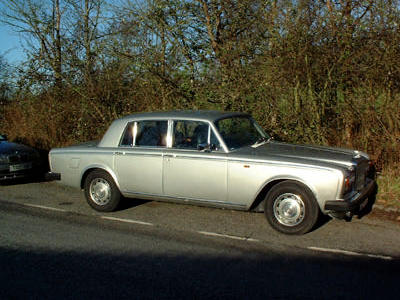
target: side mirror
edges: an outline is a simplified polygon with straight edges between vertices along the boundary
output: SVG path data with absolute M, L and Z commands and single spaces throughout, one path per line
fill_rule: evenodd
M 211 152 L 212 149 L 211 148 L 210 144 L 206 143 L 201 143 L 203 144 L 198 144 L 197 149 L 198 151 L 205 152 Z

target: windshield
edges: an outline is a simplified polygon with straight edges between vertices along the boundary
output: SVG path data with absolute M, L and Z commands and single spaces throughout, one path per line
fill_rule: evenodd
M 6 139 L 6 137 L 0 134 L 0 141 L 5 141 Z
M 220 134 L 224 140 L 229 150 L 233 150 L 242 147 L 252 145 L 263 141 L 267 141 L 269 137 L 262 129 L 252 118 L 248 117 L 233 117 L 229 118 L 221 119 L 215 122 L 215 124 Z

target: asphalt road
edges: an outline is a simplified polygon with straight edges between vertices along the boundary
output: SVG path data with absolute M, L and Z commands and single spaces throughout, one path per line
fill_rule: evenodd
M 368 216 L 348 222 L 333 220 L 328 221 L 312 232 L 303 236 L 286 236 L 275 232 L 268 225 L 262 214 L 153 202 L 129 200 L 120 211 L 109 214 L 101 214 L 89 209 L 80 190 L 63 187 L 55 183 L 24 183 L 0 186 L 0 299 L 35 299 L 128 298 L 132 299 L 211 298 L 265 298 L 372 299 L 386 297 L 397 297 L 400 291 L 400 245 L 399 224 Z

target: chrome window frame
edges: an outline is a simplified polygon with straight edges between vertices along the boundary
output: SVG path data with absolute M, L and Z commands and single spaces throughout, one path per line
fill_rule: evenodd
M 208 131 L 207 142 L 210 146 L 211 138 L 211 132 L 213 132 L 219 143 L 221 148 L 222 148 L 223 152 L 228 152 L 226 146 L 221 137 L 217 131 L 213 123 L 207 120 L 189 119 L 183 119 L 177 118 L 175 119 L 170 119 L 171 124 L 170 122 L 169 133 L 170 145 L 167 149 L 175 149 L 187 151 L 191 151 L 200 152 L 199 150 L 195 149 L 181 149 L 174 147 L 173 146 L 173 136 L 174 122 L 183 121 L 200 122 L 208 125 Z M 219 150 L 216 151 L 219 152 Z
M 216 119 L 213 122 L 209 122 L 213 125 L 214 131 L 214 133 L 218 133 L 217 137 L 224 149 L 226 153 L 234 152 L 241 148 L 237 148 L 230 150 L 227 146 L 223 138 L 219 133 L 219 132 L 216 126 L 216 123 L 222 120 L 233 118 L 246 118 L 248 119 L 255 125 L 256 129 L 263 137 L 268 138 L 270 137 L 263 129 L 254 119 L 254 118 L 249 115 L 245 115 L 241 116 L 226 116 Z M 223 141 L 223 143 L 220 142 Z
M 173 130 L 174 122 L 181 121 L 187 121 L 200 122 L 204 123 L 208 125 L 208 132 L 207 143 L 210 144 L 211 140 L 211 133 L 215 133 L 214 134 L 220 145 L 222 152 L 228 153 L 230 152 L 227 147 L 223 139 L 219 133 L 213 121 L 198 119 L 175 118 L 161 119 L 154 119 L 144 119 L 132 120 L 125 123 L 124 129 L 119 141 L 118 148 L 134 148 L 147 149 L 145 148 L 154 149 L 179 149 L 173 147 Z M 136 141 L 138 132 L 138 122 L 145 122 L 148 121 L 161 121 L 167 122 L 167 129 L 166 146 L 141 146 L 136 145 Z M 126 132 L 128 126 L 133 123 L 133 141 L 132 146 L 126 145 L 121 145 L 123 139 Z M 194 151 L 199 152 L 197 149 L 184 149 L 190 151 Z M 216 151 L 220 153 L 220 150 Z
M 133 130 L 132 135 L 132 145 L 122 145 L 122 140 L 123 142 L 126 133 L 129 126 L 133 123 L 133 129 L 136 125 L 136 121 L 130 121 L 129 123 L 128 121 L 124 127 L 124 131 L 123 129 L 118 145 L 118 148 L 132 148 L 134 147 L 135 139 L 135 135 L 134 137 L 135 132 Z
M 144 120 L 139 120 L 131 121 L 127 122 L 125 126 L 118 145 L 119 148 L 138 148 L 143 149 L 147 148 L 154 149 L 161 149 L 170 148 L 168 147 L 169 139 L 169 134 L 170 130 L 169 128 L 170 124 L 170 120 L 164 119 L 142 119 Z M 136 141 L 138 132 L 138 122 L 154 122 L 152 121 L 159 122 L 167 122 L 167 131 L 166 142 L 166 146 L 158 146 L 140 145 L 136 145 Z M 132 145 L 123 145 L 121 144 L 123 140 L 127 130 L 128 126 L 133 123 L 132 133 L 133 137 Z
M 143 119 L 141 120 L 136 120 L 135 123 L 136 130 L 134 140 L 133 148 L 137 148 L 144 149 L 146 148 L 151 149 L 164 149 L 168 148 L 168 142 L 169 124 L 169 119 Z M 166 145 L 164 146 L 159 146 L 141 145 L 136 145 L 136 141 L 138 132 L 138 123 L 141 122 L 167 122 L 167 128 Z
M 137 121 L 134 122 L 133 133 L 133 141 L 132 148 L 136 146 L 136 141 L 138 129 L 137 125 Z

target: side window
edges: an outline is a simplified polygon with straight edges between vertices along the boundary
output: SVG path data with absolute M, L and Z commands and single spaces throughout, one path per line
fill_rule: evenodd
M 203 122 L 195 121 L 188 121 L 174 121 L 173 140 L 173 147 L 177 148 L 188 149 L 197 149 L 199 144 L 207 144 L 208 139 L 208 135 L 209 125 Z
M 120 146 L 131 147 L 133 146 L 134 122 L 130 122 L 126 127 L 124 132 L 123 137 L 120 143 Z
M 181 121 L 174 121 L 173 132 L 173 147 L 183 149 L 195 149 L 197 150 L 199 146 L 206 146 L 209 142 L 209 133 L 210 129 L 209 124 L 199 121 L 193 121 L 183 120 Z M 217 139 L 211 130 L 210 142 L 219 148 L 219 144 Z
M 137 127 L 136 146 L 141 146 L 166 147 L 166 143 L 168 127 L 168 121 L 137 121 Z

